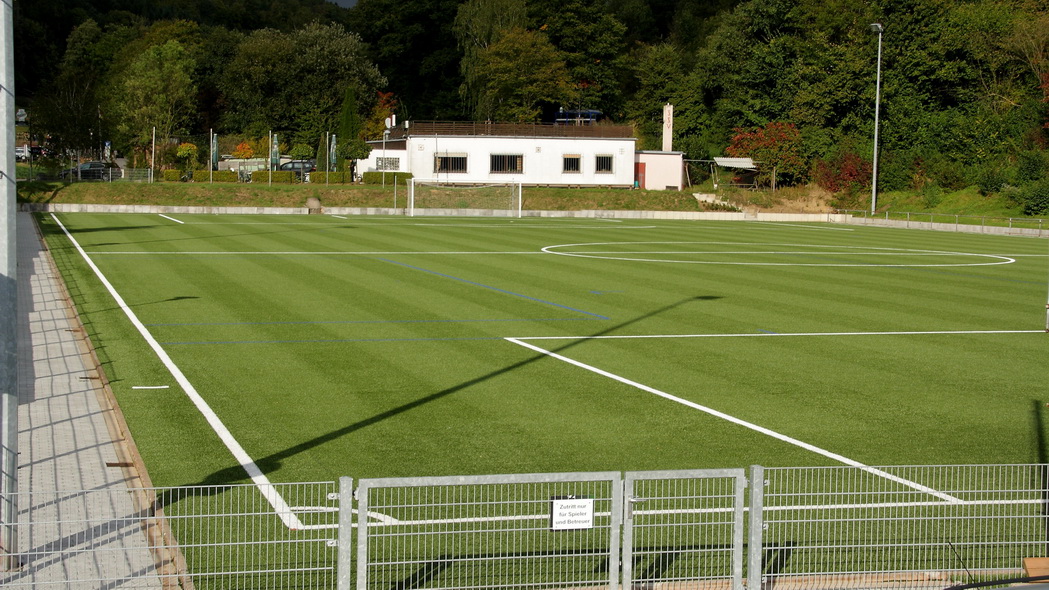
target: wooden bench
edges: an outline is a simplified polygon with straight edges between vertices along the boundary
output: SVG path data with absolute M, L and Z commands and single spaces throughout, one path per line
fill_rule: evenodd
M 1023 566 L 1024 572 L 1026 577 L 1043 576 L 1049 576 L 1049 557 L 1029 557 L 1027 558 L 1023 558 Z M 1039 580 L 1038 583 L 1045 583 L 1047 580 Z

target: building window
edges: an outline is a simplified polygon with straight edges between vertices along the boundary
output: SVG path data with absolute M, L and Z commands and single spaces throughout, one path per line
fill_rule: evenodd
M 523 172 L 523 155 L 508 155 L 492 154 L 490 157 L 490 171 L 493 173 L 519 173 Z
M 613 173 L 613 156 L 609 155 L 597 155 L 595 161 L 595 172 L 600 173 Z
M 581 155 L 563 155 L 563 173 L 581 173 Z
M 383 171 L 395 171 L 399 170 L 399 157 L 376 157 L 376 170 Z
M 464 155 L 436 155 L 435 162 L 434 171 L 438 173 L 467 173 L 467 157 Z

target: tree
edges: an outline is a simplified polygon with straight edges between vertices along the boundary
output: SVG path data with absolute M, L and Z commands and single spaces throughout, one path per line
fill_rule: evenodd
M 478 82 L 480 86 L 480 113 L 483 119 L 507 121 L 528 122 L 537 120 L 542 110 L 543 103 L 572 104 L 576 95 L 567 68 L 561 56 L 545 36 L 540 33 L 518 29 L 507 32 L 496 42 L 479 54 Z
M 631 96 L 626 105 L 625 115 L 634 124 L 640 138 L 640 149 L 661 149 L 663 106 L 669 102 L 673 102 L 683 75 L 683 66 L 681 58 L 676 49 L 668 43 L 655 46 L 643 46 L 634 52 L 631 69 L 633 80 Z
M 525 0 L 471 0 L 460 5 L 453 25 L 459 48 L 464 53 L 459 67 L 464 80 L 459 93 L 465 103 L 467 110 L 477 118 L 485 118 L 480 111 L 483 91 L 481 80 L 482 54 L 508 31 L 517 28 L 524 28 L 526 24 Z
M 134 60 L 126 73 L 120 88 L 122 93 L 117 102 L 121 121 L 117 127 L 131 146 L 142 152 L 149 143 L 155 125 L 158 137 L 167 139 L 184 125 L 192 111 L 196 88 L 191 76 L 195 64 L 179 41 L 168 41 L 162 45 L 149 48 Z
M 793 124 L 781 122 L 772 122 L 764 126 L 747 129 L 738 128 L 725 152 L 731 156 L 752 158 L 761 164 L 759 179 L 768 182 L 774 180 L 772 176 L 775 172 L 775 180 L 782 179 L 790 184 L 805 180 L 807 175 L 807 167 L 801 153 L 801 135 Z
M 253 135 L 262 135 L 271 130 L 283 132 L 294 142 L 311 144 L 326 132 L 335 127 L 345 87 L 352 85 L 369 95 L 384 85 L 386 81 L 372 63 L 366 58 L 364 45 L 359 37 L 340 26 L 315 23 L 287 34 L 270 28 L 253 32 L 238 45 L 235 56 L 225 68 L 221 87 L 228 105 L 224 120 L 225 129 L 242 130 Z
M 600 110 L 609 115 L 618 116 L 622 108 L 623 99 L 619 83 L 626 67 L 620 58 L 625 51 L 626 27 L 605 10 L 604 3 L 596 0 L 535 0 L 529 3 L 534 28 L 546 35 L 552 44 L 562 56 L 575 90 L 573 94 L 573 106 Z

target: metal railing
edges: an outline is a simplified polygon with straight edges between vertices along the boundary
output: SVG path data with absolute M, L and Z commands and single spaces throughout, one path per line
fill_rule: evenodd
M 1010 579 L 1022 575 L 1024 559 L 1049 555 L 1049 464 L 1021 465 L 767 468 L 621 473 L 615 472 L 379 479 L 306 484 L 278 484 L 264 490 L 251 485 L 32 493 L 18 494 L 19 571 L 0 573 L 4 588 L 287 588 L 350 589 L 649 588 L 683 584 L 689 587 L 830 589 L 896 587 L 937 589 L 956 584 Z M 270 498 L 277 493 L 293 513 L 276 515 Z
M 1044 229 L 1049 230 L 1049 221 L 1041 218 L 1019 217 L 1005 217 L 922 212 L 883 211 L 873 215 L 867 210 L 839 210 L 835 213 L 847 214 L 860 220 L 872 223 L 890 222 L 905 227 L 940 229 L 952 229 L 958 231 L 978 232 L 982 228 L 1003 228 L 1011 230 L 1034 230 L 1040 233 Z
M 292 588 L 335 588 L 338 495 L 335 483 L 310 484 L 280 484 L 274 486 L 305 526 L 300 530 L 288 530 L 259 489 L 252 485 L 205 486 L 119 490 L 113 489 L 22 493 L 15 495 L 20 517 L 16 525 L 20 570 L 0 573 L 0 586 L 7 588 L 242 588 L 267 589 Z

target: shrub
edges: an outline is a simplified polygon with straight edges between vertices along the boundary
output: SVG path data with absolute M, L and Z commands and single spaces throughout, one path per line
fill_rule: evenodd
M 405 172 L 385 172 L 385 180 L 386 184 L 392 184 L 395 182 L 402 185 L 407 184 L 408 179 L 412 178 L 412 174 Z M 363 173 L 363 184 L 383 184 L 383 172 L 379 171 L 372 171 Z
M 289 153 L 292 159 L 300 160 L 313 159 L 315 152 L 310 146 L 300 143 L 293 146 Z
M 207 182 L 211 181 L 218 182 L 238 182 L 238 177 L 237 172 L 232 170 L 218 170 L 209 172 L 208 168 L 193 171 L 191 178 L 194 182 Z
M 833 193 L 845 191 L 851 192 L 869 186 L 872 176 L 872 163 L 867 161 L 854 152 L 842 152 L 830 160 L 816 160 L 812 174 L 814 180 L 818 186 Z
M 282 184 L 294 184 L 297 180 L 295 173 L 291 171 L 275 171 L 271 172 L 264 170 L 257 170 L 252 172 L 251 178 L 251 182 L 256 183 L 266 183 L 270 182 L 271 177 L 268 175 L 272 174 L 272 182 Z
M 1023 215 L 1034 216 L 1049 214 L 1049 179 L 1045 179 L 1020 187 L 1013 198 L 1022 206 Z
M 1031 150 L 1017 153 L 1017 172 L 1016 179 L 1018 183 L 1022 185 L 1038 181 L 1044 178 L 1049 167 L 1049 163 L 1044 152 L 1039 150 Z
M 172 169 L 166 169 L 161 171 L 161 180 L 168 182 L 177 182 L 182 180 L 183 174 L 182 170 Z
M 310 174 L 310 184 L 343 184 L 352 183 L 353 179 L 351 173 L 347 171 L 331 172 L 315 171 Z
M 973 184 L 976 185 L 980 194 L 985 196 L 1001 192 L 1003 188 L 1009 181 L 1009 177 L 1006 171 L 1000 168 L 987 166 L 976 171 Z

